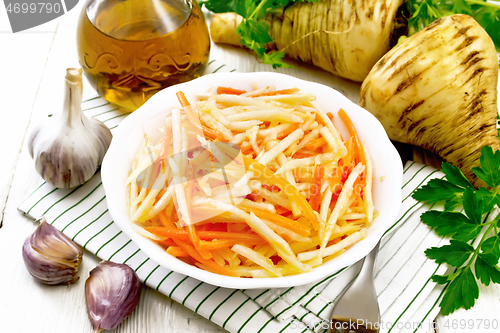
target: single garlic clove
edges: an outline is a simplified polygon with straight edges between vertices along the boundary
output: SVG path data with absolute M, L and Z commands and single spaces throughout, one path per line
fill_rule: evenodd
M 81 110 L 82 88 L 82 69 L 68 68 L 65 79 L 65 98 L 61 112 L 57 113 L 33 129 L 28 140 L 28 150 L 35 163 L 35 167 L 37 171 L 47 183 L 59 188 L 72 188 L 84 183 L 92 177 L 101 163 L 112 139 L 112 135 L 107 126 L 97 119 L 85 116 Z
M 70 239 L 56 228 L 47 223 L 46 219 L 42 216 L 40 224 L 33 234 L 27 237 L 23 245 L 22 252 L 25 265 L 29 272 L 34 278 L 43 283 L 48 285 L 67 284 L 71 284 L 78 280 L 78 270 L 82 260 L 82 250 Z
M 137 275 L 134 270 L 125 264 L 114 263 L 109 261 L 101 261 L 91 272 L 85 284 L 85 294 L 87 307 L 87 311 L 95 332 L 99 332 L 102 330 L 110 330 L 115 328 L 129 315 L 130 315 L 139 302 L 141 291 L 141 283 Z

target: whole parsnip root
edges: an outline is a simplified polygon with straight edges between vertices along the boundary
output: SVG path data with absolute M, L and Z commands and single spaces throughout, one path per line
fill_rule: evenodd
M 237 46 L 241 46 L 240 40 L 240 36 L 235 32 L 238 26 L 242 20 L 241 16 L 233 12 L 228 13 L 214 14 L 211 19 L 210 26 L 210 32 L 212 40 L 216 43 L 228 44 Z
M 299 2 L 285 8 L 280 13 L 268 14 L 264 19 L 270 24 L 270 34 L 274 41 L 273 46 L 279 50 L 285 50 L 286 55 L 291 58 L 315 65 L 327 71 L 345 78 L 360 82 L 366 77 L 372 67 L 389 49 L 389 42 L 398 8 L 402 5 L 403 0 L 320 0 L 316 3 L 308 2 Z M 210 27 L 212 40 L 216 43 L 223 43 L 235 45 L 241 45 L 236 29 L 242 18 L 233 12 L 213 15 Z
M 424 148 L 440 156 L 446 161 L 459 168 L 475 187 L 484 185 L 470 169 L 479 165 L 481 147 L 488 145 L 497 151 L 500 147 L 496 129 L 497 101 L 498 62 L 494 43 L 484 29 L 470 16 L 459 14 L 439 19 L 394 48 L 378 61 L 362 84 L 360 95 L 360 105 L 375 115 L 381 122 L 392 140 L 408 143 Z

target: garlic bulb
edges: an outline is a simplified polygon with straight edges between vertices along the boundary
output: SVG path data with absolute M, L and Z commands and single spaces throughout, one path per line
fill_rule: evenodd
M 85 285 L 85 295 L 87 307 L 87 311 L 95 332 L 99 332 L 102 330 L 110 330 L 115 328 L 129 315 L 130 315 L 139 302 L 141 291 L 141 283 L 135 271 L 127 265 L 107 261 L 103 261 L 91 271 Z
M 112 135 L 109 129 L 99 120 L 86 117 L 81 110 L 82 88 L 82 69 L 68 68 L 65 79 L 65 97 L 62 111 L 36 127 L 31 134 L 28 143 L 29 153 L 35 161 L 36 170 L 47 183 L 59 188 L 71 188 L 82 184 L 92 177 L 101 163 L 112 139 Z
M 51 285 L 64 284 L 71 284 L 78 280 L 78 270 L 82 260 L 82 251 L 74 242 L 61 232 L 50 224 L 42 217 L 40 224 L 33 234 L 25 240 L 22 250 L 23 257 L 25 265 L 32 276 L 39 281 L 45 284 Z

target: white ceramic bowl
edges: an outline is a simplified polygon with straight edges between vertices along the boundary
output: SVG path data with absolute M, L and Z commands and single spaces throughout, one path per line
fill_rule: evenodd
M 246 289 L 296 286 L 318 281 L 356 262 L 368 254 L 384 233 L 396 219 L 401 203 L 402 163 L 400 157 L 388 138 L 382 126 L 373 115 L 350 101 L 334 89 L 323 85 L 298 79 L 287 75 L 269 72 L 256 73 L 224 73 L 207 75 L 189 82 L 166 88 L 155 95 L 140 108 L 128 116 L 119 126 L 115 132 L 113 139 L 102 165 L 101 176 L 106 195 L 109 212 L 120 228 L 155 262 L 166 268 L 211 284 L 224 287 Z M 375 208 L 379 213 L 369 228 L 367 237 L 351 247 L 343 254 L 335 258 L 307 273 L 275 278 L 239 278 L 224 276 L 205 271 L 185 263 L 167 254 L 159 245 L 135 232 L 131 226 L 126 207 L 126 181 L 132 160 L 138 149 L 144 133 L 158 138 L 161 134 L 156 130 L 162 125 L 172 106 L 179 107 L 175 93 L 182 90 L 190 101 L 196 101 L 195 92 L 207 91 L 210 87 L 227 86 L 239 89 L 251 90 L 254 83 L 260 86 L 273 85 L 278 89 L 297 87 L 303 91 L 316 94 L 317 101 L 324 110 L 336 114 L 340 108 L 344 109 L 354 124 L 361 140 L 369 152 L 373 162 L 374 177 L 373 182 L 373 195 Z M 334 116 L 334 123 L 344 137 L 348 137 L 347 131 L 338 118 Z

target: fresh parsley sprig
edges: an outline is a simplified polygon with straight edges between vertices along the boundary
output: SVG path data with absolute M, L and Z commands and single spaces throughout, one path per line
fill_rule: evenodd
M 435 20 L 441 17 L 453 14 L 466 14 L 473 17 L 488 33 L 497 47 L 497 50 L 500 50 L 500 1 L 496 0 L 455 0 L 451 1 L 435 0 L 407 0 L 407 7 L 410 12 L 411 16 L 408 23 L 409 36 L 420 30 Z
M 236 31 L 240 35 L 242 45 L 254 51 L 258 57 L 262 59 L 263 63 L 272 65 L 273 68 L 282 67 L 293 67 L 282 60 L 285 55 L 284 51 L 267 51 L 266 44 L 273 41 L 269 33 L 270 29 L 268 23 L 260 20 L 268 13 L 274 12 L 275 10 L 297 2 L 305 1 L 312 2 L 316 2 L 319 0 L 199 0 L 200 7 L 202 4 L 210 11 L 216 13 L 235 12 L 244 18 L 238 26 Z
M 492 147 L 486 146 L 481 149 L 480 166 L 471 170 L 488 186 L 475 189 L 458 168 L 444 162 L 442 168 L 446 179 L 432 179 L 425 185 L 417 189 L 412 196 L 416 200 L 429 203 L 444 202 L 445 211 L 432 210 L 422 213 L 421 218 L 422 222 L 433 228 L 438 235 L 450 237 L 450 244 L 439 247 L 432 247 L 425 251 L 426 256 L 440 264 L 447 264 L 455 269 L 452 273 L 445 275 L 433 275 L 432 280 L 439 284 L 447 284 L 446 289 L 440 305 L 442 314 L 447 315 L 462 307 L 468 309 L 472 307 L 479 296 L 478 280 L 488 286 L 491 282 L 500 284 L 500 268 L 498 264 L 500 256 L 500 236 L 499 229 L 500 213 L 492 217 L 493 209 L 500 206 L 500 151 L 493 152 Z M 472 245 L 480 237 L 476 246 Z M 461 208 L 462 212 L 456 210 Z

